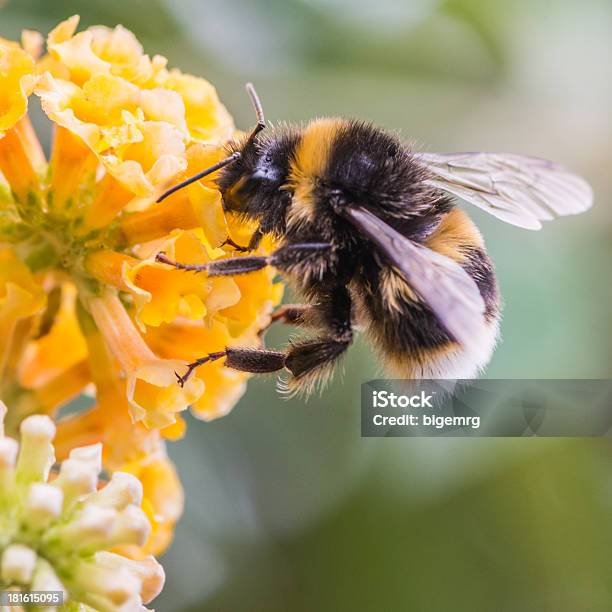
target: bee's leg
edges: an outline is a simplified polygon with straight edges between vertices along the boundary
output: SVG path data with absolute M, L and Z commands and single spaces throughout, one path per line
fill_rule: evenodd
M 281 370 L 285 365 L 285 359 L 286 355 L 284 352 L 253 348 L 240 348 L 226 347 L 225 350 L 209 354 L 189 364 L 185 373 L 181 375 L 177 374 L 177 378 L 180 385 L 183 386 L 197 368 L 207 363 L 220 359 L 225 358 L 224 366 L 240 371 L 257 374 L 269 373 Z
M 270 327 L 276 323 L 281 323 L 299 327 L 310 324 L 308 315 L 314 311 L 316 306 L 308 304 L 284 304 L 272 313 L 269 323 L 259 331 L 259 337 L 263 336 Z
M 235 251 L 242 252 L 248 252 L 250 247 L 246 246 L 242 246 L 238 244 L 228 235 L 228 236 L 220 246 L 222 247 L 228 245 L 234 248 Z
M 258 227 L 252 235 L 248 244 L 246 247 L 239 245 L 229 236 L 226 239 L 220 246 L 231 245 L 236 251 L 241 252 L 247 252 L 256 250 L 261 242 L 263 235 L 262 231 Z
M 182 270 L 198 272 L 206 271 L 209 277 L 244 274 L 260 270 L 269 265 L 273 266 L 281 270 L 287 270 L 296 264 L 303 263 L 311 258 L 320 257 L 322 252 L 328 251 L 332 246 L 328 243 L 305 243 L 303 244 L 294 244 L 282 247 L 274 251 L 269 256 L 251 256 L 221 259 L 205 264 L 184 264 L 170 260 L 164 253 L 158 253 L 156 260 Z
M 284 304 L 271 314 L 271 324 L 279 322 L 285 324 L 297 326 L 305 325 L 306 321 L 305 318 L 307 314 L 313 310 L 315 306 L 308 304 Z
M 286 384 L 290 390 L 306 389 L 330 375 L 337 360 L 349 347 L 353 339 L 351 319 L 351 302 L 347 287 L 339 286 L 330 291 L 321 302 L 312 308 L 317 310 L 317 316 L 327 332 L 319 338 L 305 340 L 292 345 L 290 349 L 285 352 L 251 348 L 228 347 L 223 351 L 209 354 L 189 364 L 187 371 L 182 375 L 178 375 L 179 384 L 183 385 L 195 370 L 203 364 L 220 359 L 225 358 L 224 365 L 233 369 L 256 374 L 276 372 L 285 368 L 293 375 Z
M 318 383 L 323 383 L 330 377 L 339 358 L 346 352 L 353 340 L 353 333 L 351 317 L 352 304 L 348 290 L 345 286 L 341 285 L 333 288 L 316 307 L 318 317 L 328 334 L 323 336 L 298 342 L 291 347 L 285 359 L 285 367 L 293 376 L 285 382 L 288 392 L 294 392 L 309 389 Z

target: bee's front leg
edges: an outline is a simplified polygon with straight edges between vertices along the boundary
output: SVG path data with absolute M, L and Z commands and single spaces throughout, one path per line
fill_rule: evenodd
M 242 252 L 247 252 L 252 249 L 249 249 L 249 246 L 242 246 L 238 244 L 228 235 L 228 236 L 220 246 L 222 247 L 228 245 L 232 247 L 235 251 Z
M 159 253 L 156 257 L 156 261 L 170 265 L 181 270 L 197 272 L 207 272 L 209 277 L 238 275 L 258 271 L 269 265 L 273 266 L 282 271 L 290 270 L 295 265 L 307 262 L 311 258 L 319 257 L 321 253 L 331 249 L 331 245 L 327 243 L 305 243 L 301 244 L 293 244 L 279 248 L 266 256 L 251 256 L 221 259 L 205 264 L 185 264 L 171 260 L 163 253 Z
M 229 236 L 226 239 L 221 245 L 222 246 L 228 245 L 233 247 L 236 251 L 241 252 L 247 252 L 256 250 L 259 246 L 264 235 L 259 227 L 252 235 L 249 242 L 247 246 L 242 246 L 238 244 Z

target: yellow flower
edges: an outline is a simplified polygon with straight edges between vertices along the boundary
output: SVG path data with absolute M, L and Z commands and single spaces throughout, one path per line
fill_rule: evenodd
M 23 343 L 23 339 L 19 337 L 19 326 L 43 310 L 46 302 L 46 295 L 43 289 L 36 283 L 32 274 L 27 265 L 20 261 L 12 250 L 3 248 L 0 252 L 0 390 L 5 385 L 1 382 L 7 378 L 5 370 L 11 366 L 11 359 Z
M 160 592 L 164 581 L 164 571 L 155 558 L 143 550 L 151 532 L 151 524 L 143 507 L 143 483 L 132 473 L 116 471 L 104 486 L 99 486 L 98 477 L 101 467 L 101 444 L 73 449 L 55 473 L 50 471 L 56 459 L 52 442 L 56 429 L 49 417 L 40 415 L 30 416 L 21 423 L 20 442 L 4 435 L 1 424 L 7 409 L 0 401 L 0 521 L 2 525 L 0 536 L 0 583 L 3 589 L 60 592 L 66 603 L 106 611 L 140 609 Z
M 194 320 L 206 319 L 209 324 L 214 315 L 223 309 L 238 304 L 242 296 L 234 279 L 226 277 L 204 278 L 194 274 L 176 274 L 164 264 L 156 261 L 155 257 L 160 251 L 177 260 L 193 263 L 207 263 L 227 254 L 220 248 L 213 249 L 202 230 L 196 229 L 190 231 L 174 230 L 167 239 L 138 249 L 140 258 L 121 256 L 111 251 L 100 251 L 91 255 L 86 261 L 86 266 L 93 276 L 132 295 L 136 309 L 136 320 L 142 327 L 149 326 L 157 327 L 162 323 L 170 323 L 179 316 Z
M 197 415 L 210 419 L 228 412 L 243 392 L 247 376 L 228 371 L 218 362 L 179 387 L 175 377 L 196 356 L 223 349 L 226 343 L 254 345 L 281 293 L 268 270 L 246 277 L 214 278 L 169 268 L 154 261 L 160 250 L 185 261 L 206 262 L 235 254 L 223 244 L 228 236 L 246 243 L 253 228 L 224 215 L 219 193 L 209 176 L 158 204 L 155 199 L 169 186 L 222 157 L 225 143 L 235 135 L 233 122 L 208 81 L 166 68 L 165 58 L 147 56 L 133 34 L 122 28 L 95 27 L 77 33 L 78 16 L 59 24 L 47 38 L 47 55 L 39 59 L 41 38 L 34 33 L 24 34 L 21 44 L 0 40 L 0 385 L 0 396 L 12 405 L 6 424 L 14 433 L 22 419 L 35 412 L 56 416 L 58 408 L 83 391 L 98 391 L 98 406 L 60 425 L 62 447 L 70 448 L 70 439 L 105 441 L 105 468 L 145 461 L 150 452 L 163 463 L 163 439 L 180 437 L 184 425 L 177 414 L 192 404 Z M 39 96 L 42 109 L 54 126 L 50 160 L 46 159 L 26 112 L 29 93 Z M 96 352 L 111 361 L 110 376 L 117 384 L 101 398 Z M 163 341 L 170 330 L 192 329 L 184 345 Z M 265 243 L 259 252 L 266 253 L 272 245 Z M 114 424 L 123 435 L 113 435 Z
M 257 273 L 233 278 L 241 297 L 241 302 L 220 308 L 207 327 L 183 318 L 149 330 L 146 341 L 160 357 L 174 355 L 188 362 L 192 362 L 202 355 L 201 346 L 256 346 L 260 344 L 259 332 L 268 320 L 267 312 L 280 301 L 282 294 L 282 286 L 271 283 L 271 271 L 263 270 Z M 246 389 L 247 374 L 228 369 L 219 360 L 205 364 L 196 370 L 191 378 L 202 382 L 206 391 L 191 405 L 194 415 L 205 420 L 212 420 L 226 415 L 240 398 Z
M 231 138 L 234 132 L 233 123 L 225 108 L 220 104 L 215 90 L 212 85 L 203 79 L 183 73 L 177 70 L 168 71 L 162 71 L 156 79 L 160 86 L 180 94 L 185 106 L 185 116 L 190 134 L 193 140 L 200 142 L 208 142 L 218 140 L 226 140 Z
M 175 376 L 201 355 L 230 346 L 254 346 L 282 292 L 269 269 L 248 276 L 212 278 L 168 267 L 155 260 L 159 251 L 184 262 L 204 263 L 235 255 L 225 239 L 247 244 L 255 227 L 225 213 L 212 176 L 197 182 L 157 204 L 155 199 L 172 182 L 179 181 L 222 159 L 227 141 L 236 135 L 232 120 L 208 81 L 167 68 L 165 58 L 146 55 L 134 35 L 123 28 L 93 27 L 77 34 L 78 16 L 57 25 L 47 39 L 48 54 L 41 58 L 42 36 L 26 30 L 20 43 L 0 39 L 0 398 L 12 407 L 0 423 L 0 584 L 19 588 L 63 590 L 68 598 L 98 610 L 139 609 L 162 589 L 163 571 L 151 555 L 161 553 L 169 544 L 183 508 L 183 490 L 165 444 L 182 436 L 186 425 L 179 413 L 191 405 L 194 414 L 207 421 L 227 414 L 243 394 L 249 375 L 225 368 L 220 361 L 204 365 L 181 387 Z M 27 113 L 29 95 L 36 94 L 54 130 L 50 156 L 47 160 Z M 96 397 L 87 409 L 65 416 L 58 410 L 81 393 Z M 55 450 L 62 465 L 57 476 L 52 470 L 56 427 Z M 98 473 L 102 467 L 111 480 L 98 489 Z M 267 254 L 274 246 L 265 239 L 257 253 Z M 17 461 L 17 443 L 3 435 L 4 430 L 22 442 Z
M 80 330 L 76 315 L 76 288 L 70 283 L 66 282 L 56 287 L 49 300 L 56 303 L 49 304 L 56 314 L 53 324 L 48 330 L 43 329 L 44 334 L 37 334 L 37 338 L 31 339 L 27 346 L 20 364 L 20 383 L 27 388 L 39 388 L 84 361 L 87 357 L 87 347 Z M 72 350 L 66 351 L 65 346 L 70 346 Z
M 145 113 L 146 106 L 142 94 L 141 89 L 121 78 L 108 75 L 95 75 L 79 87 L 70 82 L 56 79 L 47 73 L 41 79 L 36 89 L 41 101 L 43 109 L 54 122 L 77 136 L 87 145 L 109 173 L 125 187 L 140 196 L 150 195 L 156 187 L 164 186 L 175 176 L 186 168 L 185 149 L 185 134 L 171 123 L 164 121 L 151 120 Z
M 48 36 L 48 48 L 51 56 L 58 66 L 62 67 L 61 73 L 79 85 L 95 74 L 112 74 L 141 85 L 154 84 L 155 75 L 166 67 L 166 59 L 158 55 L 151 58 L 144 54 L 142 46 L 131 32 L 120 26 L 113 29 L 102 26 L 92 27 L 85 31 L 75 34 L 80 18 L 75 15 L 57 26 Z
M 28 98 L 36 82 L 34 75 L 34 60 L 28 53 L 15 44 L 0 39 L 0 90 L 5 94 L 0 97 L 0 138 L 26 114 L 28 105 Z
M 211 183 L 205 179 L 177 192 L 161 203 L 153 204 L 144 210 L 133 212 L 119 220 L 122 232 L 129 244 L 140 244 L 163 238 L 176 228 L 185 229 L 203 228 L 208 242 L 215 247 L 221 245 L 228 236 L 229 228 L 223 211 L 220 193 Z M 205 145 L 194 143 L 187 148 L 186 154 L 188 166 L 183 176 L 192 176 L 202 169 L 216 164 L 223 157 L 223 151 L 217 146 Z
M 89 307 L 94 321 L 104 338 L 113 356 L 118 360 L 127 378 L 127 397 L 130 404 L 130 413 L 135 421 L 143 421 L 146 426 L 159 428 L 172 424 L 175 420 L 174 413 L 183 409 L 198 399 L 204 390 L 203 385 L 195 379 L 182 386 L 177 385 L 175 372 L 184 367 L 185 362 L 178 359 L 160 359 L 151 350 L 134 325 L 116 293 L 109 291 L 99 297 L 92 297 L 89 301 Z

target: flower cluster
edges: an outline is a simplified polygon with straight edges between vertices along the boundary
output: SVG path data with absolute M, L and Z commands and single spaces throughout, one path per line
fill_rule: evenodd
M 140 506 L 143 498 L 142 483 L 131 474 L 116 471 L 109 482 L 98 489 L 98 475 L 101 469 L 101 444 L 74 449 L 56 472 L 50 472 L 55 460 L 53 442 L 56 427 L 47 415 L 32 415 L 23 420 L 20 427 L 21 443 L 3 434 L 1 427 L 7 408 L 0 402 L 0 520 L 2 527 L 0 534 L 0 587 L 4 590 L 58 592 L 66 604 L 82 604 L 103 611 L 139 611 L 160 592 L 164 581 L 163 569 L 153 557 L 144 553 L 142 549 L 150 531 L 149 520 Z
M 143 507 L 154 528 L 143 550 L 156 553 L 167 545 L 182 507 L 182 488 L 165 451 L 165 440 L 181 437 L 185 425 L 178 413 L 191 405 L 194 415 L 207 420 L 226 414 L 244 391 L 247 375 L 224 368 L 222 360 L 204 365 L 181 388 L 174 375 L 200 356 L 231 345 L 254 346 L 283 290 L 268 269 L 241 277 L 212 278 L 168 267 L 154 259 L 161 250 L 180 262 L 200 264 L 237 254 L 226 244 L 247 244 L 253 231 L 243 220 L 225 215 L 219 193 L 211 179 L 200 180 L 159 203 L 155 202 L 167 187 L 218 161 L 235 132 L 232 120 L 209 82 L 168 67 L 164 57 L 146 55 L 134 35 L 123 28 L 93 27 L 77 33 L 78 16 L 57 25 L 45 42 L 39 34 L 27 30 L 19 43 L 0 39 L 0 398 L 11 406 L 6 419 L 7 430 L 17 437 L 20 425 L 30 415 L 47 415 L 57 420 L 57 450 L 61 459 L 77 446 L 104 443 L 103 463 L 107 473 L 128 472 L 139 478 L 143 487 Z M 36 96 L 54 131 L 48 159 L 27 114 L 31 96 Z M 78 395 L 93 392 L 96 404 L 86 410 L 58 420 L 58 410 Z M 273 246 L 265 240 L 258 251 L 266 254 Z

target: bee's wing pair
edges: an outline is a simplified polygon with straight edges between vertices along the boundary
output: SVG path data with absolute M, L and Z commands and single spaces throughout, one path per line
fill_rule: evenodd
M 585 181 L 549 161 L 510 154 L 459 153 L 455 154 L 422 154 L 419 159 L 428 169 L 432 177 L 426 181 L 430 185 L 464 200 L 511 224 L 530 229 L 540 229 L 540 220 L 550 220 L 556 215 L 577 214 L 588 209 L 592 203 L 592 191 Z M 350 207 L 344 210 L 346 217 L 376 244 L 415 291 L 432 310 L 441 324 L 455 341 L 468 345 L 482 324 L 485 305 L 474 280 L 454 261 L 406 238 L 368 210 L 361 207 Z
M 433 177 L 425 183 L 466 201 L 506 222 L 527 229 L 537 230 L 541 228 L 540 221 L 552 219 L 556 216 L 579 214 L 592 206 L 593 195 L 590 186 L 581 178 L 571 173 L 561 166 L 544 159 L 511 154 L 469 153 L 431 154 L 423 153 L 417 157 Z

